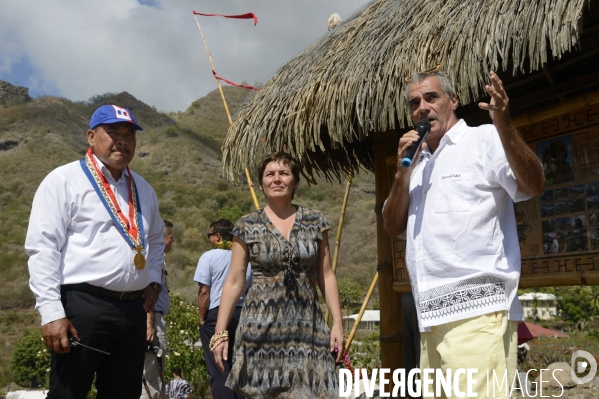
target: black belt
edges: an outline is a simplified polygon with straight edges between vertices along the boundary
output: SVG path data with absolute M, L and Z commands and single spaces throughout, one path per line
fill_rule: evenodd
M 70 284 L 61 286 L 65 289 L 70 290 L 81 291 L 107 297 L 114 298 L 123 301 L 129 301 L 137 299 L 141 296 L 142 290 L 133 291 L 121 292 L 109 290 L 101 287 L 94 286 L 90 284 L 86 283 L 80 283 L 78 284 Z

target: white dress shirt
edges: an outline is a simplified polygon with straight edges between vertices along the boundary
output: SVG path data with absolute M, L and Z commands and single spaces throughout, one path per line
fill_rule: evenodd
M 509 320 L 522 320 L 522 310 L 517 297 L 517 289 L 521 267 L 520 251 L 516 227 L 513 203 L 531 198 L 518 191 L 516 178 L 508 163 L 498 132 L 493 125 L 470 127 L 462 119 L 444 135 L 435 153 L 431 153 L 427 147 L 411 176 L 407 230 L 401 237 L 406 239 L 406 262 L 419 317 L 420 331 L 426 331 L 428 327 L 477 316 L 495 311 L 508 310 Z
M 108 212 L 81 167 L 80 162 L 76 161 L 55 169 L 41 183 L 34 197 L 25 244 L 25 249 L 29 259 L 30 286 L 36 299 L 36 308 L 42 316 L 42 325 L 66 316 L 61 302 L 60 285 L 86 283 L 116 291 L 131 291 L 143 289 L 151 282 L 161 282 L 161 271 L 164 260 L 163 221 L 160 216 L 156 194 L 147 181 L 137 174 L 132 172 L 137 189 L 142 213 L 140 220 L 144 227 L 146 268 L 139 270 L 135 268 L 133 259 L 136 252 L 127 243 L 116 227 Z M 129 215 L 129 179 L 125 169 L 117 182 L 99 159 L 93 155 L 98 167 L 109 183 L 124 215 Z

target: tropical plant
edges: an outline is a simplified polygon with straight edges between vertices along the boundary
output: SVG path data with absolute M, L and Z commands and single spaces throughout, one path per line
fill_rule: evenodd
M 591 319 L 597 314 L 597 309 L 592 300 L 592 296 L 588 287 L 564 287 L 556 288 L 556 292 L 558 296 L 557 302 L 558 308 L 561 312 L 561 316 L 564 320 L 575 322 L 581 331 L 588 324 L 585 322 Z
M 172 378 L 171 371 L 176 368 L 181 368 L 183 376 L 190 384 L 193 390 L 192 399 L 200 398 L 204 399 L 209 386 L 207 371 L 202 348 L 195 345 L 199 340 L 199 309 L 195 306 L 184 302 L 177 293 L 171 297 L 171 307 L 166 317 L 167 331 L 167 342 L 165 379 L 168 381 Z

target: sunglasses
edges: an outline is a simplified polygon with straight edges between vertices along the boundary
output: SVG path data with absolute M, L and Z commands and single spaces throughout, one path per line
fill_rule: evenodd
M 210 239 L 211 236 L 216 234 L 220 234 L 217 232 L 213 232 L 211 233 L 207 233 L 207 237 Z
M 415 76 L 423 74 L 433 74 L 437 72 L 442 70 L 441 66 L 440 64 L 433 67 L 426 69 L 422 71 L 405 77 L 403 81 L 408 82 Z

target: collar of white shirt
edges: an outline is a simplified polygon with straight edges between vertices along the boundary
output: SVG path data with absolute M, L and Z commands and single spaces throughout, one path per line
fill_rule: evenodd
M 109 170 L 101 160 L 94 154 L 93 155 L 94 159 L 100 171 L 107 180 L 114 185 L 115 185 L 127 176 L 129 176 L 128 168 L 123 168 L 123 172 L 120 177 L 118 181 L 114 179 L 114 178 Z

